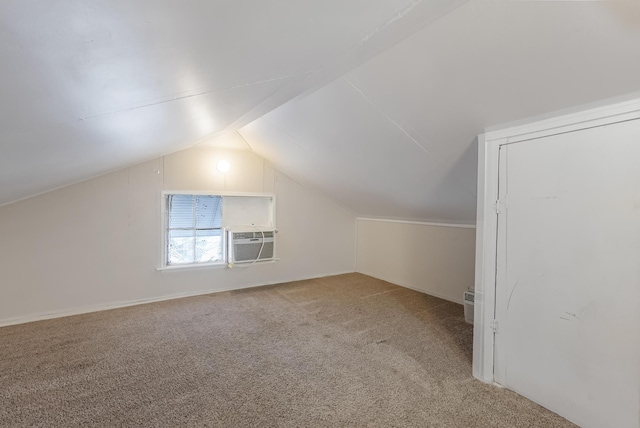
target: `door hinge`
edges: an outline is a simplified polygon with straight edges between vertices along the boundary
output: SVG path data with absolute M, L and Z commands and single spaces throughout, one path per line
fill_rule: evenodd
M 500 214 L 502 211 L 507 209 L 507 201 L 506 196 L 505 198 L 496 200 L 494 206 L 496 214 Z
M 498 320 L 494 319 L 495 320 L 492 320 L 490 324 L 490 328 L 492 329 L 494 333 L 498 333 L 499 330 L 498 326 L 499 328 Z

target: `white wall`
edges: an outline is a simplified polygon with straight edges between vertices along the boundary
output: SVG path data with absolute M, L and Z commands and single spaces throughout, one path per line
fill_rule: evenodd
M 355 214 L 322 195 L 293 181 L 250 152 L 197 147 L 5 206 L 0 207 L 0 326 L 46 317 L 76 313 L 150 300 L 295 280 L 355 271 Z M 277 250 L 280 262 L 243 268 L 207 268 L 159 272 L 155 269 L 161 265 L 161 194 L 162 190 L 193 190 L 255 192 L 276 192 Z M 225 174 L 215 171 L 215 163 L 222 158 L 229 160 L 232 170 Z
M 357 219 L 357 271 L 381 279 L 455 302 L 462 303 L 464 291 L 474 283 L 475 256 L 475 228 L 467 226 L 458 227 L 386 220 Z

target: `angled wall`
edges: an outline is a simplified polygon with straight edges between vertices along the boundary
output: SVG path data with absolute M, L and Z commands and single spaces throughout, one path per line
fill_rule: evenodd
M 377 219 L 358 218 L 357 223 L 357 271 L 386 281 L 458 303 L 462 303 L 464 291 L 473 286 L 474 281 L 475 245 L 475 228 L 471 226 L 435 224 Z
M 355 271 L 355 214 L 317 192 L 299 184 L 273 168 L 261 158 L 247 151 L 198 148 L 183 151 L 12 204 L 0 207 L 0 273 L 0 326 L 33 320 L 185 295 L 211 292 Z M 163 190 L 178 190 L 276 193 L 279 262 L 243 268 L 209 268 L 156 271 L 161 263 L 161 194 Z M 231 162 L 232 168 L 226 175 L 215 171 L 215 163 L 223 157 Z

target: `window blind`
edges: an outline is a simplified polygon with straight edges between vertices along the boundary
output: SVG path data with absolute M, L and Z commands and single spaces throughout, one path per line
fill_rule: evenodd
M 167 196 L 167 265 L 178 264 L 210 262 L 221 261 L 223 248 L 222 223 L 222 197 L 213 195 L 199 195 L 173 194 Z

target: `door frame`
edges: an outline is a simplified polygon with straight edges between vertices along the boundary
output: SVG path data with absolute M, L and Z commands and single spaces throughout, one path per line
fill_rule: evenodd
M 634 100 L 610 100 L 591 105 L 558 112 L 514 124 L 488 129 L 478 137 L 478 164 L 475 285 L 473 364 L 473 376 L 486 383 L 497 383 L 494 374 L 495 344 L 494 335 L 499 334 L 500 326 L 495 324 L 498 222 L 498 213 L 501 207 L 498 198 L 499 157 L 500 147 L 506 144 L 538 139 L 554 135 L 616 123 L 640 118 L 640 94 L 636 93 Z

